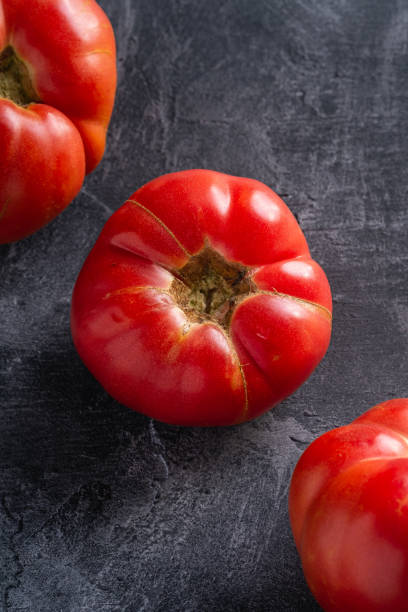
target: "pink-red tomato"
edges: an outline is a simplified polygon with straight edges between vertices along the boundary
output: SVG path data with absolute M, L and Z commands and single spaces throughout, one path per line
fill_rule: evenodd
M 68 205 L 80 190 L 85 174 L 91 172 L 99 162 L 104 152 L 106 133 L 112 111 L 116 86 L 116 57 L 114 36 L 109 19 L 94 0 L 0 0 L 0 243 L 15 241 L 29 235 L 50 221 Z
M 311 257 L 303 234 L 289 209 L 273 191 L 260 182 L 205 170 L 192 170 L 165 175 L 143 186 L 110 218 L 85 263 L 77 281 L 72 302 L 72 334 L 77 349 L 85 364 L 110 394 L 125 405 L 165 422 L 186 425 L 229 425 L 254 418 L 293 392 L 312 372 L 327 351 L 331 332 L 331 293 L 325 274 Z
M 408 399 L 394 399 L 373 407 L 349 425 L 332 430 L 315 440 L 306 450 L 297 464 L 291 483 L 289 499 L 290 518 L 295 541 L 301 558 L 306 579 L 314 595 L 323 608 L 329 612 L 406 612 L 408 608 Z

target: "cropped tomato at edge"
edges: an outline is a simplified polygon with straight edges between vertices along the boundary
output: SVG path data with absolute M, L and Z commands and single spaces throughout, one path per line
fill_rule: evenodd
M 159 420 L 180 425 L 229 425 L 255 418 L 293 392 L 308 378 L 326 352 L 331 335 L 331 292 L 325 273 L 311 257 L 304 235 L 294 217 L 282 200 L 269 188 L 255 180 L 235 177 L 207 170 L 190 170 L 162 176 L 143 186 L 109 219 L 85 263 L 75 286 L 72 303 L 71 322 L 74 343 L 84 363 L 112 396 L 125 405 Z
M 408 608 L 408 398 L 387 401 L 372 408 L 348 425 L 327 432 L 312 443 L 302 455 L 293 474 L 289 497 L 289 513 L 294 537 L 308 585 L 319 603 L 328 612 L 406 612 Z
M 56 217 L 77 195 L 82 185 L 85 174 L 91 172 L 101 160 L 105 147 L 106 134 L 112 111 L 116 86 L 116 56 L 114 35 L 109 20 L 95 0 L 54 0 L 45 2 L 40 0 L 0 0 L 0 244 L 16 241 L 30 235 Z

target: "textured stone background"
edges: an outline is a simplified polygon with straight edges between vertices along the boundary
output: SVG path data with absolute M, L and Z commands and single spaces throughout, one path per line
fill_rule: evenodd
M 1 406 L 0 609 L 7 611 L 227 612 L 238 611 L 318 611 L 305 584 L 288 524 L 287 497 L 290 474 L 303 448 L 320 433 L 346 422 L 385 398 L 407 395 L 408 285 L 407 195 L 408 121 L 408 5 L 402 0 L 100 0 L 116 30 L 119 55 L 119 90 L 105 158 L 99 169 L 88 178 L 78 199 L 52 224 L 27 240 L 0 249 L 0 400 Z M 229 429 L 208 430 L 168 427 L 131 412 L 110 399 L 79 361 L 68 334 L 71 289 L 85 257 L 108 216 L 142 183 L 166 171 L 203 167 L 258 178 L 278 191 L 297 215 L 309 241 L 312 253 L 327 271 L 334 293 L 334 333 L 327 357 L 307 383 L 294 396 L 256 422 Z

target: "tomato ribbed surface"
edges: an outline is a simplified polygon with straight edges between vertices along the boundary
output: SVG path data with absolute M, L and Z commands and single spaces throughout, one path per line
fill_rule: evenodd
M 110 218 L 85 263 L 74 290 L 72 310 L 72 333 L 78 351 L 87 366 L 115 398 L 126 405 L 166 422 L 187 425 L 228 425 L 254 418 L 290 394 L 309 376 L 327 350 L 331 331 L 331 298 L 329 285 L 321 268 L 311 259 L 306 241 L 295 219 L 283 201 L 271 190 L 260 182 L 205 170 L 191 170 L 159 177 L 141 188 Z

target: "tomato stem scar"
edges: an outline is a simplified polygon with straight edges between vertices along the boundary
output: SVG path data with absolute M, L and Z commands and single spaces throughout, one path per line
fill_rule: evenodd
M 39 98 L 34 88 L 27 68 L 23 61 L 19 58 L 14 50 L 12 46 L 8 46 L 0 52 L 0 98 L 5 98 L 9 99 L 19 106 L 26 106 L 35 101 L 39 101 Z
M 170 293 L 177 303 L 191 320 L 210 320 L 220 325 L 224 330 L 228 330 L 230 320 L 238 298 L 255 290 L 246 267 L 241 264 L 228 261 L 211 247 L 206 247 L 196 255 L 190 257 L 189 261 L 180 269 L 173 272 L 176 276 L 170 287 Z

